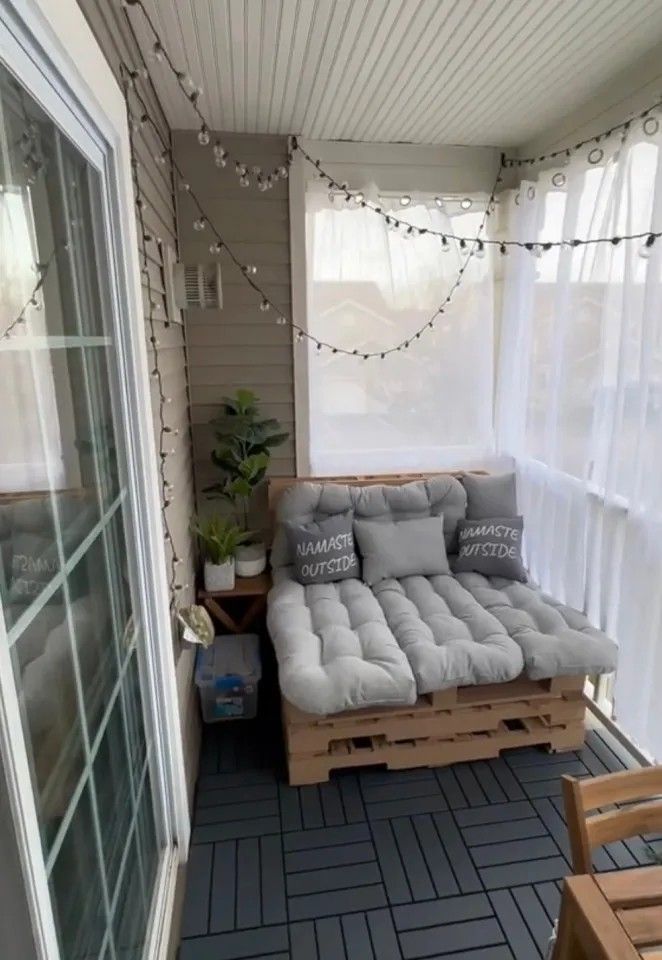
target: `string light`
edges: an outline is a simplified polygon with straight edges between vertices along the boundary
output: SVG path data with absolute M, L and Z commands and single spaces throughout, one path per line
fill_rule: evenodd
M 45 263 L 38 263 L 34 266 L 39 276 L 31 292 L 19 313 L 8 325 L 0 337 L 0 341 L 8 339 L 16 328 L 25 323 L 27 319 L 27 312 L 31 309 L 40 309 L 41 305 L 38 296 L 43 287 L 51 267 L 56 258 L 57 254 L 59 248 L 69 249 L 68 243 L 55 244 Z
M 470 258 L 484 256 L 485 246 L 494 244 L 503 255 L 510 246 L 529 249 L 536 257 L 544 251 L 570 243 L 573 247 L 595 243 L 618 243 L 622 240 L 653 237 L 653 241 L 662 234 L 654 231 L 617 237 L 552 241 L 548 242 L 530 241 L 499 240 L 481 236 L 487 217 L 495 210 L 496 191 L 502 182 L 501 174 L 506 158 L 502 155 L 494 186 L 487 202 L 483 218 L 475 237 L 466 237 L 427 228 L 421 228 L 384 212 L 379 205 L 366 201 L 361 191 L 351 192 L 346 182 L 340 184 L 324 171 L 319 160 L 314 160 L 301 146 L 297 138 L 289 137 L 288 164 L 292 162 L 294 151 L 299 151 L 309 163 L 314 165 L 320 178 L 326 180 L 331 190 L 340 190 L 348 201 L 353 201 L 360 194 L 360 205 L 383 217 L 391 229 L 404 228 L 408 237 L 430 234 L 441 237 L 442 250 L 448 250 L 448 239 L 454 240 L 463 253 L 469 245 L 469 253 L 459 269 L 457 278 L 438 313 L 447 305 L 462 280 Z M 175 162 L 170 151 L 170 158 L 180 180 L 180 188 L 192 194 L 200 214 L 193 227 L 199 229 L 209 222 L 198 199 Z M 242 264 L 233 252 L 223 243 L 224 249 L 257 293 L 270 302 L 260 287 L 252 278 L 257 269 L 251 265 Z M 319 351 L 324 347 L 338 353 L 358 355 L 358 351 L 349 351 L 321 341 L 306 331 L 302 331 L 302 339 L 309 339 Z M 242 186 L 249 186 L 248 165 L 236 160 L 235 169 Z M 383 356 L 409 347 L 409 341 L 404 341 L 389 350 L 368 354 L 368 356 Z M 135 0 L 134 4 L 141 7 L 157 40 L 161 40 L 141 1 Z M 272 174 L 263 180 L 261 168 L 255 166 L 252 171 L 260 181 L 272 185 Z M 201 121 L 201 132 L 208 132 L 207 122 L 195 102 L 195 108 Z M 474 202 L 468 196 L 459 201 L 462 209 L 469 209 Z M 406 194 L 400 197 L 400 205 L 405 207 L 411 204 L 413 198 Z M 220 144 L 215 144 L 215 156 L 229 156 Z M 165 58 L 182 83 L 184 78 L 176 71 L 164 47 Z M 213 224 L 212 229 L 219 241 L 223 240 Z M 426 323 L 420 330 L 433 328 L 431 323 Z M 152 120 L 152 125 L 160 136 L 158 128 Z M 281 171 L 277 169 L 275 175 L 280 177 Z M 292 320 L 286 321 L 294 328 Z M 141 98 L 142 107 L 147 110 Z
M 139 234 L 142 238 L 140 253 L 142 264 L 141 270 L 147 289 L 149 343 L 152 349 L 152 365 L 151 376 L 156 385 L 159 399 L 158 410 L 158 465 L 161 488 L 161 512 L 165 539 L 170 547 L 168 581 L 171 603 L 175 604 L 177 595 L 189 585 L 177 583 L 177 566 L 179 559 L 176 553 L 168 516 L 168 508 L 173 501 L 173 486 L 166 476 L 167 458 L 177 453 L 174 447 L 166 447 L 166 437 L 177 437 L 179 430 L 170 426 L 166 421 L 165 410 L 172 398 L 165 394 L 163 374 L 161 370 L 159 348 L 160 342 L 156 334 L 157 315 L 161 312 L 161 304 L 155 297 L 148 264 L 147 244 L 155 239 L 146 230 L 141 184 L 136 164 L 132 164 L 135 203 L 139 222 Z M 121 64 L 120 72 L 125 82 L 125 102 L 129 127 L 129 144 L 132 158 L 136 156 L 134 134 L 131 123 L 132 115 L 129 100 L 129 89 L 133 89 L 143 109 L 146 109 L 144 101 L 127 80 L 127 67 Z M 161 137 L 163 149 L 162 155 L 170 157 L 170 150 Z M 145 121 L 156 127 L 150 116 L 144 113 Z M 156 237 L 157 248 L 162 252 L 162 240 Z
M 618 131 L 627 134 L 636 120 L 642 120 L 642 130 L 648 136 L 654 136 L 659 130 L 659 121 L 654 117 L 650 116 L 653 112 L 662 108 L 662 96 L 653 103 L 638 113 L 633 113 L 625 120 L 606 129 L 599 133 L 578 142 L 573 145 L 565 146 L 552 151 L 533 156 L 523 158 L 515 157 L 504 157 L 504 166 L 513 168 L 542 163 L 547 160 L 562 158 L 566 161 L 570 158 L 572 153 L 576 152 L 589 145 L 598 144 L 602 140 L 611 136 Z M 597 163 L 602 158 L 590 160 L 590 153 L 588 160 L 593 163 Z

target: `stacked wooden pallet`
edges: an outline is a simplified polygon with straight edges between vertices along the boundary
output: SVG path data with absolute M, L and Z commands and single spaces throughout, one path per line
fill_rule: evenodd
M 455 688 L 423 696 L 412 706 L 355 710 L 322 717 L 304 713 L 287 702 L 282 707 L 290 784 L 298 785 L 327 781 L 331 770 L 366 765 L 383 765 L 390 769 L 442 765 L 497 756 L 502 749 L 539 744 L 547 745 L 553 751 L 575 749 L 583 744 L 585 706 L 582 694 L 584 677 L 559 677 L 539 682 L 521 679 L 502 684 Z

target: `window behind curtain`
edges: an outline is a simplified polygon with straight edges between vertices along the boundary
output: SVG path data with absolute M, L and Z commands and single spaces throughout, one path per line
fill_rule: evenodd
M 309 424 L 311 472 L 316 475 L 394 472 L 437 469 L 480 460 L 492 447 L 493 333 L 493 289 L 489 253 L 483 259 L 471 258 L 462 283 L 444 313 L 407 350 L 367 360 L 333 354 L 309 344 Z M 423 236 L 405 240 L 402 231 L 388 229 L 382 216 L 321 193 L 317 184 L 310 184 L 306 199 L 308 302 L 308 331 L 316 338 L 359 353 L 387 350 L 413 334 L 432 318 L 453 284 L 463 260 L 455 243 L 444 253 L 439 237 Z M 475 236 L 483 215 L 484 203 L 463 211 L 455 201 L 439 210 L 432 197 L 418 197 L 404 210 L 397 200 L 380 197 L 381 206 L 417 226 Z
M 584 246 L 570 252 L 549 251 L 537 263 L 529 392 L 526 423 L 526 454 L 574 477 L 592 482 L 597 488 L 630 499 L 638 482 L 638 460 L 653 453 L 662 434 L 662 327 L 654 314 L 653 300 L 660 304 L 659 267 L 639 255 L 642 240 Z M 651 211 L 659 158 L 658 143 L 645 141 L 630 145 L 602 166 L 592 166 L 570 176 L 571 186 L 563 190 L 547 190 L 539 200 L 539 240 L 564 237 L 593 237 L 644 232 L 651 228 Z M 653 463 L 642 471 L 644 477 Z

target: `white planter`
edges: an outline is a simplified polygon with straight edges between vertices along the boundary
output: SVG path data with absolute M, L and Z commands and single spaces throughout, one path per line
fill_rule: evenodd
M 233 557 L 222 564 L 214 564 L 205 560 L 204 569 L 204 578 L 205 588 L 207 592 L 231 590 L 235 587 L 235 562 Z
M 262 573 L 266 568 L 267 560 L 266 547 L 264 543 L 260 543 L 240 545 L 235 552 L 236 575 L 240 577 L 253 577 Z

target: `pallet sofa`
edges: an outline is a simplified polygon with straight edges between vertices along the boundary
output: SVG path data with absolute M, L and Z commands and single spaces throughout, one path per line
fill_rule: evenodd
M 270 484 L 270 501 L 275 519 L 272 553 L 273 586 L 269 594 L 267 623 L 278 660 L 289 779 L 295 785 L 326 781 L 333 769 L 379 764 L 391 769 L 441 765 L 496 756 L 505 748 L 542 744 L 553 750 L 577 749 L 584 741 L 584 711 L 584 677 L 613 671 L 616 661 L 616 645 L 577 612 L 542 594 L 534 585 L 471 573 L 383 580 L 372 587 L 357 579 L 303 586 L 293 578 L 292 558 L 283 524 L 290 519 L 305 523 L 352 509 L 354 517 L 379 520 L 442 516 L 447 553 L 454 552 L 458 520 L 466 514 L 467 498 L 460 474 L 447 473 L 424 478 L 343 478 L 318 481 L 280 480 Z

